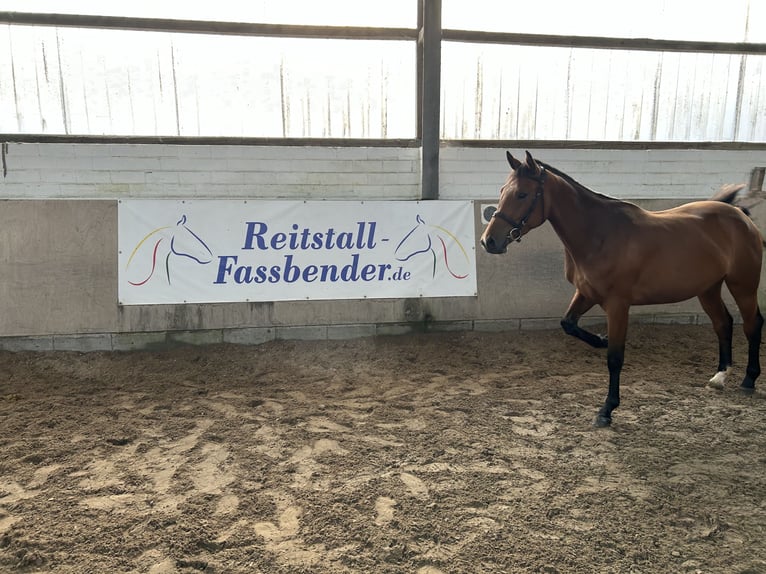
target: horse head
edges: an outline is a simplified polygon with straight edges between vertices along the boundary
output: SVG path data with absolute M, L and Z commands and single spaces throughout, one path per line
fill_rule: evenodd
M 429 255 L 432 268 L 432 277 L 436 276 L 441 261 L 448 274 L 457 279 L 463 279 L 468 276 L 470 259 L 465 249 L 455 235 L 447 229 L 437 225 L 428 225 L 421 216 L 417 214 L 415 227 L 407 233 L 397 246 L 395 256 L 398 261 L 407 261 L 417 256 L 427 254 Z
M 416 217 L 416 224 L 404 237 L 399 243 L 395 251 L 395 258 L 399 261 L 406 261 L 417 255 L 426 253 L 432 250 L 432 241 L 428 226 L 419 214 Z
M 135 286 L 141 286 L 147 283 L 155 276 L 155 272 L 159 269 L 163 269 L 168 283 L 171 284 L 171 270 L 170 263 L 173 256 L 184 258 L 203 265 L 210 263 L 213 259 L 212 251 L 200 237 L 186 225 L 187 218 L 184 214 L 174 226 L 163 226 L 155 229 L 146 235 L 134 248 L 127 261 L 126 270 L 128 274 L 128 283 Z
M 514 241 L 520 241 L 522 236 L 545 221 L 544 198 L 544 189 L 547 172 L 527 151 L 524 163 L 513 157 L 509 151 L 505 153 L 512 170 L 500 191 L 500 199 L 496 210 L 481 237 L 480 243 L 488 253 L 496 254 L 505 253 L 509 244 Z
M 193 231 L 186 224 L 187 218 L 184 214 L 176 225 L 176 231 L 171 238 L 170 249 L 173 254 L 179 256 L 188 258 L 200 264 L 206 264 L 211 262 L 213 258 L 212 252 L 204 241 Z

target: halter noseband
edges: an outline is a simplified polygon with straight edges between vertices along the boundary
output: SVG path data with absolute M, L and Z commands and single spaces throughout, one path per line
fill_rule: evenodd
M 540 176 L 525 176 L 538 183 L 534 199 L 524 216 L 517 222 L 497 209 L 491 217 L 493 218 L 497 217 L 512 226 L 508 234 L 509 241 L 520 242 L 523 228 L 525 227 L 530 217 L 534 211 L 538 202 L 543 196 L 544 185 L 547 172 L 542 166 Z

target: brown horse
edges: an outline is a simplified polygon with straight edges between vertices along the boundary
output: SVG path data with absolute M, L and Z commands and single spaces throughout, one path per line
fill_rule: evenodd
M 721 297 L 722 284 L 726 283 L 740 311 L 749 347 L 748 361 L 741 389 L 751 392 L 760 373 L 759 351 L 763 321 L 757 302 L 763 244 L 761 234 L 749 217 L 736 207 L 728 204 L 737 188 L 719 196 L 717 201 L 698 201 L 665 211 L 649 212 L 635 205 L 596 193 L 550 165 L 537 161 L 527 151 L 525 162 L 520 161 L 507 152 L 507 158 L 512 170 L 501 191 L 498 207 L 480 240 L 487 253 L 498 254 L 506 252 L 508 245 L 548 220 L 565 247 L 565 275 L 577 289 L 561 322 L 564 331 L 597 348 L 606 348 L 609 377 L 608 395 L 594 422 L 595 426 L 609 426 L 612 412 L 619 404 L 619 380 L 622 367 L 630 306 L 677 302 L 696 297 L 711 320 L 719 342 L 719 360 L 717 372 L 710 382 L 722 384 L 732 363 L 732 318 Z M 595 305 L 603 307 L 607 320 L 607 337 L 596 335 L 578 326 L 579 318 Z

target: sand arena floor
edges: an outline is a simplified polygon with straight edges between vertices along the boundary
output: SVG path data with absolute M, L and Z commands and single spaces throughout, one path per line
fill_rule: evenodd
M 431 334 L 331 342 L 275 342 L 256 347 L 221 346 L 132 353 L 0 353 L 0 572 L 111 573 L 404 573 L 415 574 L 542 573 L 701 573 L 766 574 L 766 377 L 754 396 L 743 396 L 737 389 L 745 360 L 745 342 L 739 331 L 735 340 L 736 373 L 723 390 L 705 386 L 716 364 L 717 345 L 710 327 L 634 326 L 629 334 L 621 405 L 609 430 L 590 427 L 606 393 L 605 354 L 557 332 Z

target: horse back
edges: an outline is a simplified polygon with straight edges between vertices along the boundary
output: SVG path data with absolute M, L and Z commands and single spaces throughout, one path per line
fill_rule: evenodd
M 763 245 L 763 241 L 760 231 L 747 213 L 738 207 L 721 201 L 711 200 L 705 200 L 688 203 L 672 209 L 652 213 L 664 222 L 677 221 L 674 227 L 700 230 L 721 244 L 731 243 L 733 247 L 754 247 L 760 256 Z
M 706 268 L 711 270 L 717 266 L 720 268 L 721 278 L 755 274 L 760 274 L 764 245 L 761 233 L 750 217 L 737 207 L 718 201 L 708 200 L 689 203 L 676 208 L 660 212 L 654 212 L 651 217 L 659 223 L 662 230 L 663 251 L 674 253 L 677 261 L 685 261 L 681 267 L 686 267 L 691 263 L 693 267 Z
M 760 233 L 752 220 L 737 208 L 724 203 L 713 201 L 698 201 L 663 211 L 651 212 L 632 205 L 612 210 L 610 237 L 597 256 L 586 262 L 567 258 L 567 278 L 598 302 L 610 297 L 621 298 L 631 304 L 652 304 L 678 302 L 696 296 L 719 281 L 738 278 L 749 284 L 760 276 L 763 243 Z

